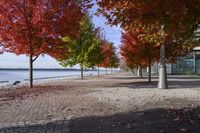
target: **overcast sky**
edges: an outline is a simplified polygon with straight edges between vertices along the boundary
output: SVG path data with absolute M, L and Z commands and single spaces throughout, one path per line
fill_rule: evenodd
M 106 34 L 106 38 L 110 41 L 114 43 L 116 47 L 118 47 L 120 43 L 121 33 L 121 29 L 118 27 L 111 27 L 105 24 L 106 20 L 105 18 L 101 16 L 99 17 L 93 15 L 93 21 L 95 25 L 95 27 L 99 27 L 103 28 Z M 0 68 L 28 68 L 28 57 L 24 56 L 26 55 L 16 56 L 15 54 L 9 53 L 5 53 L 2 55 L 0 55 Z M 47 55 L 43 57 L 41 55 L 34 63 L 34 68 L 61 68 L 61 67 L 56 60 L 52 58 Z M 91 12 L 94 12 L 96 7 L 94 7 Z

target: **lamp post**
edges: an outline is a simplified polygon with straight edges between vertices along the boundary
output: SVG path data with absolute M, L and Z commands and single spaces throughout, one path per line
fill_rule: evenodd
M 165 46 L 163 43 L 160 48 L 160 60 L 159 71 L 159 75 L 158 88 L 161 89 L 167 89 L 168 87 L 167 79 L 166 70 L 165 55 Z M 163 30 L 164 25 L 163 27 L 162 25 L 161 30 L 161 37 L 164 35 Z

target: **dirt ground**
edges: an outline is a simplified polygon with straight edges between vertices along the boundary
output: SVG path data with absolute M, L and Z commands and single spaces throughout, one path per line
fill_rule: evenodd
M 4 127 L 5 123 L 22 122 L 34 122 L 40 120 L 48 120 L 63 117 L 73 116 L 69 124 L 70 132 L 73 133 L 180 133 L 184 132 L 199 133 L 200 131 L 200 113 L 199 109 L 200 101 L 200 77 L 196 76 L 169 76 L 169 89 L 157 89 L 157 77 L 154 75 L 152 83 L 148 83 L 146 78 L 141 79 L 133 76 L 132 73 L 118 73 L 111 75 L 103 75 L 100 77 L 87 77 L 83 80 L 75 79 L 62 79 L 49 81 L 45 83 L 36 84 L 34 88 L 30 89 L 27 86 L 11 87 L 0 90 L 0 126 Z

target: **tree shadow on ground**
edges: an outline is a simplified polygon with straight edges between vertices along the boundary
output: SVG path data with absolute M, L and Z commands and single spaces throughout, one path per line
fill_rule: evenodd
M 200 76 L 194 75 L 167 75 L 168 79 L 172 79 L 173 81 L 173 79 L 178 80 L 182 80 L 180 79 L 185 80 L 183 79 L 188 80 L 199 80 L 200 82 Z M 129 79 L 147 79 L 148 81 L 148 75 L 144 74 L 142 78 L 140 77 L 134 76 L 130 76 L 122 77 L 124 76 L 120 77 L 111 77 L 111 79 L 120 79 L 124 80 Z M 152 77 L 150 78 L 154 79 L 158 79 L 158 75 L 152 75 Z
M 69 120 L 55 120 L 57 121 L 50 122 L 43 124 L 33 123 L 35 124 L 26 124 L 22 125 L 16 124 L 16 126 L 14 126 L 3 128 L 0 129 L 0 133 L 69 133 L 69 129 L 68 124 L 69 126 Z
M 173 89 L 190 88 L 200 88 L 200 78 L 199 76 L 177 75 L 168 75 L 168 83 L 169 89 Z M 157 88 L 158 84 L 158 78 L 157 76 L 153 76 L 152 79 L 153 80 L 152 82 L 148 82 L 148 77 L 139 78 L 137 77 L 115 77 L 112 79 L 119 79 L 126 80 L 130 79 L 129 80 L 133 79 L 133 81 L 131 82 L 119 83 L 115 86 L 120 87 L 127 87 L 133 89 L 144 89 L 153 88 Z M 135 81 L 134 80 L 134 79 L 139 79 Z
M 111 79 L 119 79 L 123 80 L 134 79 L 147 79 L 148 81 L 148 77 L 147 76 L 139 77 L 133 76 L 130 76 L 126 77 L 111 77 Z M 158 77 L 154 76 L 155 77 L 151 77 L 151 79 L 158 79 Z
M 100 117 L 95 116 L 79 118 L 75 118 L 71 120 L 69 125 L 71 133 L 181 133 L 185 132 L 194 133 L 199 133 L 200 131 L 200 119 L 196 120 L 196 116 L 193 117 L 189 119 L 184 119 L 180 118 L 180 119 L 176 118 L 176 111 L 174 114 L 173 110 L 170 114 L 169 110 L 160 108 L 162 109 L 157 109 L 147 110 L 140 112 L 129 112 L 122 114 L 118 114 L 110 116 L 98 116 Z M 193 124 L 190 124 L 192 120 Z
M 146 81 L 147 82 L 143 81 L 137 81 L 133 82 L 125 83 L 120 83 L 115 86 L 120 87 L 127 87 L 133 89 L 140 89 L 157 88 L 158 84 L 158 81 L 154 81 L 150 82 Z M 168 81 L 168 89 L 175 89 L 190 88 L 200 88 L 200 81 Z
M 153 88 L 157 88 L 157 81 L 147 82 L 149 81 L 137 81 L 133 82 L 123 83 L 119 83 L 115 86 L 111 86 L 114 87 L 127 87 L 133 89 L 142 89 Z
M 168 75 L 168 78 L 171 79 L 195 79 L 193 80 L 198 79 L 200 80 L 200 76 L 194 75 Z
M 174 89 L 189 88 L 199 88 L 200 90 L 200 81 L 168 81 L 169 87 L 169 89 Z

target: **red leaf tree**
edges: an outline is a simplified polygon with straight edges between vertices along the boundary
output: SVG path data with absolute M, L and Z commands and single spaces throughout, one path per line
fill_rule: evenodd
M 119 63 L 119 60 L 116 53 L 116 49 L 113 44 L 109 42 L 106 40 L 105 39 L 102 43 L 102 48 L 101 46 L 103 57 L 103 62 L 100 64 L 97 65 L 100 67 L 104 67 L 106 68 L 106 72 L 107 74 L 107 69 L 109 66 L 112 70 L 113 67 L 117 67 Z
M 108 23 L 112 25 L 120 25 L 125 31 L 134 29 L 140 27 L 146 28 L 150 25 L 152 26 L 156 26 L 160 29 L 162 37 L 159 42 L 161 47 L 160 48 L 161 53 L 162 53 L 160 62 L 161 62 L 162 67 L 159 67 L 159 70 L 165 74 L 160 74 L 160 80 L 162 76 L 164 82 L 159 81 L 159 83 L 168 84 L 166 83 L 167 79 L 164 71 L 166 71 L 165 60 L 172 56 L 164 57 L 164 52 L 172 51 L 172 55 L 178 56 L 190 51 L 195 47 L 199 45 L 199 39 L 195 37 L 194 31 L 195 33 L 200 23 L 200 0 L 96 0 L 99 7 L 99 13 L 103 15 L 108 19 Z M 165 46 L 171 49 L 169 50 L 166 48 L 165 50 Z M 162 88 L 167 88 L 167 85 L 166 86 Z
M 122 44 L 120 48 L 120 51 L 122 56 L 125 60 L 127 65 L 131 68 L 140 67 L 144 67 L 148 66 L 149 70 L 149 82 L 151 82 L 151 64 L 159 59 L 159 49 L 157 45 L 154 44 L 156 43 L 151 43 L 143 40 L 140 36 L 143 35 L 143 32 L 138 30 L 139 31 L 133 31 L 124 33 L 122 37 Z
M 62 58 L 63 56 L 67 56 L 67 47 L 63 43 L 61 39 L 64 36 L 68 36 L 71 38 L 76 38 L 78 34 L 79 28 L 79 22 L 83 15 L 82 7 L 83 1 L 77 0 L 16 0 L 1 0 L 0 5 L 0 41 L 5 48 L 14 53 L 18 55 L 24 54 L 29 56 L 30 68 L 30 87 L 32 87 L 33 73 L 32 71 L 33 67 L 33 63 L 37 58 L 40 54 L 48 54 L 53 57 L 58 58 Z

